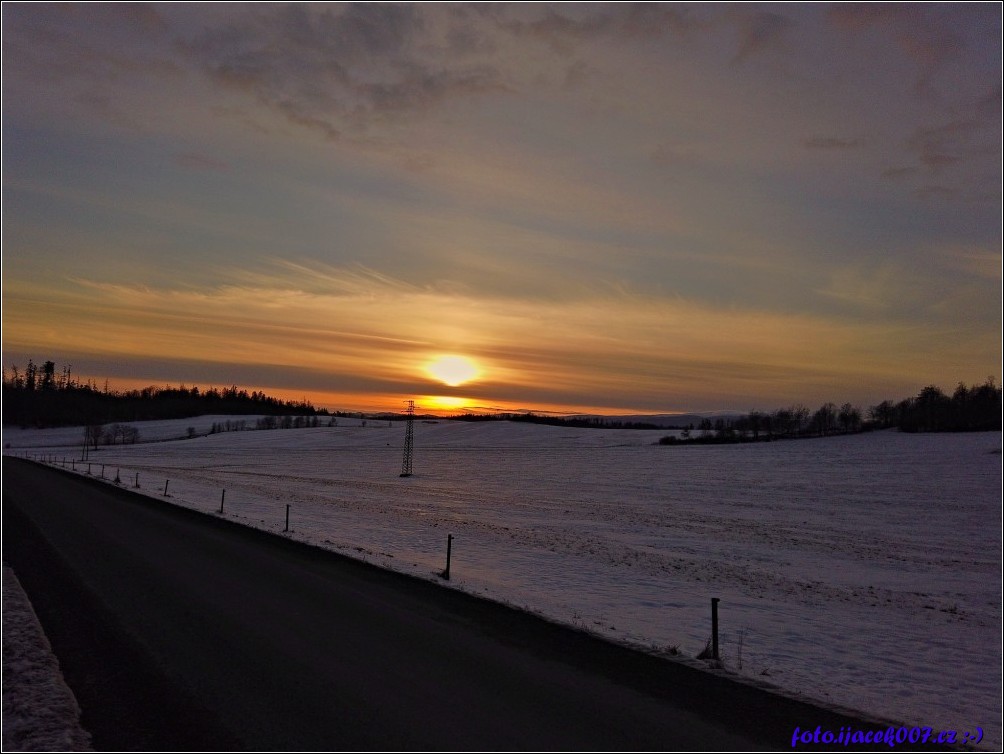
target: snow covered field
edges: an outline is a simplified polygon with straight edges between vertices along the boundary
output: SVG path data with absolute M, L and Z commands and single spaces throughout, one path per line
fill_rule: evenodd
M 679 653 L 692 661 L 710 637 L 710 598 L 719 597 L 722 657 L 728 672 L 822 702 L 915 726 L 985 732 L 981 748 L 1001 748 L 1001 433 L 910 435 L 889 431 L 845 437 L 745 445 L 664 447 L 653 444 L 668 431 L 596 430 L 507 423 L 415 422 L 415 476 L 400 478 L 404 424 L 339 418 L 337 427 L 242 432 L 102 448 L 91 454 L 91 472 L 133 487 L 138 473 L 141 492 L 162 498 L 166 479 L 170 501 L 217 515 L 225 487 L 224 517 L 282 534 L 289 504 L 291 537 L 432 580 L 444 568 L 447 534 L 455 535 L 450 586 L 488 597 L 652 651 Z M 7 452 L 79 459 L 82 428 L 3 432 Z M 190 425 L 203 432 L 224 416 L 138 424 L 143 441 L 183 437 Z

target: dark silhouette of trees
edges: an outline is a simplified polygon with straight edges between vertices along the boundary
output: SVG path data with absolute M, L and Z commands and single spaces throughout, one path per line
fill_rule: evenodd
M 36 386 L 37 372 L 37 368 L 30 358 L 25 369 L 25 389 L 29 392 L 34 392 Z
M 872 425 L 877 428 L 889 428 L 897 425 L 897 418 L 898 414 L 896 404 L 886 399 L 879 404 L 869 408 L 869 420 Z
M 55 362 L 45 361 L 40 369 L 30 360 L 22 373 L 16 365 L 3 374 L 3 422 L 5 426 L 45 427 L 82 425 L 96 428 L 108 424 L 160 419 L 175 419 L 207 414 L 314 415 L 328 411 L 319 411 L 307 401 L 287 401 L 268 396 L 262 391 L 249 392 L 234 385 L 222 390 L 213 388 L 203 391 L 196 387 L 151 387 L 121 392 L 111 391 L 106 383 L 102 391 L 92 382 L 84 384 L 72 379 L 69 366 L 57 377 Z M 114 442 L 131 442 L 129 438 L 119 433 Z M 99 435 L 87 441 L 96 445 L 103 438 Z
M 856 432 L 860 429 L 862 418 L 860 410 L 848 403 L 844 403 L 840 408 L 836 418 L 842 431 L 846 433 L 852 432 Z
M 771 425 L 772 429 L 771 438 L 778 437 L 798 437 L 806 427 L 808 422 L 809 411 L 803 404 L 795 404 L 789 407 L 776 410 L 771 416 Z
M 960 382 L 950 398 L 938 387 L 931 385 L 923 388 L 917 396 L 900 402 L 895 407 L 895 423 L 903 431 L 914 432 L 967 431 L 1001 430 L 1002 391 L 990 377 L 981 385 L 969 387 Z
M 821 436 L 824 436 L 835 431 L 837 420 L 837 413 L 835 404 L 831 403 L 825 403 L 813 414 L 810 424 L 812 431 Z
M 55 364 L 51 361 L 47 361 L 43 364 L 41 385 L 40 386 L 43 391 L 49 391 L 54 390 L 56 386 L 55 375 Z
M 87 424 L 85 427 L 85 445 L 91 447 L 96 450 L 100 442 L 105 435 L 103 424 Z
M 861 410 L 847 402 L 838 409 L 834 403 L 825 403 L 810 415 L 808 409 L 798 404 L 769 413 L 756 411 L 731 419 L 703 419 L 700 425 L 701 434 L 695 437 L 689 431 L 679 437 L 669 436 L 661 439 L 659 444 L 725 443 L 758 441 L 811 436 L 818 437 L 896 427 L 907 432 L 968 431 L 1002 430 L 1002 392 L 991 377 L 983 385 L 969 387 L 960 382 L 950 397 L 933 384 L 923 388 L 917 396 L 894 403 L 888 399 L 868 409 L 868 421 L 863 420 Z

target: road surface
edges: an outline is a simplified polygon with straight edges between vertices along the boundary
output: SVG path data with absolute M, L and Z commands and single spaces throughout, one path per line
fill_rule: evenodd
M 120 489 L 109 484 L 10 458 L 3 458 L 3 553 L 29 594 L 83 712 L 82 721 L 98 749 L 319 750 L 624 750 L 790 748 L 792 731 L 861 723 L 694 669 L 623 648 L 489 602 Z

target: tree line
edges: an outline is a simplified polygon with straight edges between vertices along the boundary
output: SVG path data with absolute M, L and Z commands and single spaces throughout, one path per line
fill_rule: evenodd
M 543 415 L 530 412 L 514 413 L 502 412 L 501 413 L 483 414 L 467 413 L 451 417 L 455 420 L 472 422 L 489 421 L 509 421 L 582 428 L 629 429 L 660 429 L 659 425 L 647 422 L 640 422 L 617 420 L 613 420 L 603 417 L 595 417 L 574 416 L 568 417 Z
M 106 381 L 102 390 L 91 380 L 83 382 L 73 377 L 70 365 L 57 372 L 55 362 L 45 361 L 40 367 L 30 360 L 23 370 L 16 365 L 3 371 L 3 422 L 4 426 L 43 427 L 84 425 L 95 426 L 111 423 L 184 418 L 206 414 L 263 415 L 327 415 L 327 410 L 316 408 L 305 399 L 301 401 L 287 401 L 267 395 L 261 391 L 249 391 L 233 386 L 221 389 L 213 387 L 202 391 L 199 387 L 146 387 L 138 390 L 111 391 Z
M 846 403 L 839 407 L 829 401 L 812 412 L 803 405 L 797 404 L 771 412 L 752 411 L 740 417 L 705 419 L 696 426 L 692 424 L 685 428 L 679 437 L 669 436 L 661 439 L 660 444 L 693 443 L 724 443 L 844 434 L 877 429 L 897 428 L 905 432 L 1001 431 L 1002 425 L 1002 392 L 991 377 L 981 385 L 968 386 L 960 382 L 951 397 L 934 385 L 923 388 L 917 396 L 897 401 L 886 400 L 869 408 L 866 419 L 859 408 Z
M 907 432 L 974 431 L 1000 430 L 1002 426 L 1002 391 L 990 377 L 981 385 L 968 386 L 960 382 L 950 397 L 936 386 L 926 386 L 917 396 L 895 403 L 886 400 L 870 409 L 871 420 L 878 425 L 884 427 L 896 426 Z

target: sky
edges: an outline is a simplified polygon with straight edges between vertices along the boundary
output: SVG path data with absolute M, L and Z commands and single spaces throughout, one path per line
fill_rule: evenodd
M 947 390 L 1001 376 L 1001 5 L 985 4 L 170 4 L 2 4 L 3 100 L 2 350 L 4 366 L 49 360 L 116 389 L 169 384 L 246 387 L 342 410 L 397 410 L 410 398 L 426 409 L 524 409 L 604 413 L 769 410 L 794 403 L 872 405 L 913 395 L 930 383 Z M 453 379 L 431 365 L 445 356 L 469 371 Z

